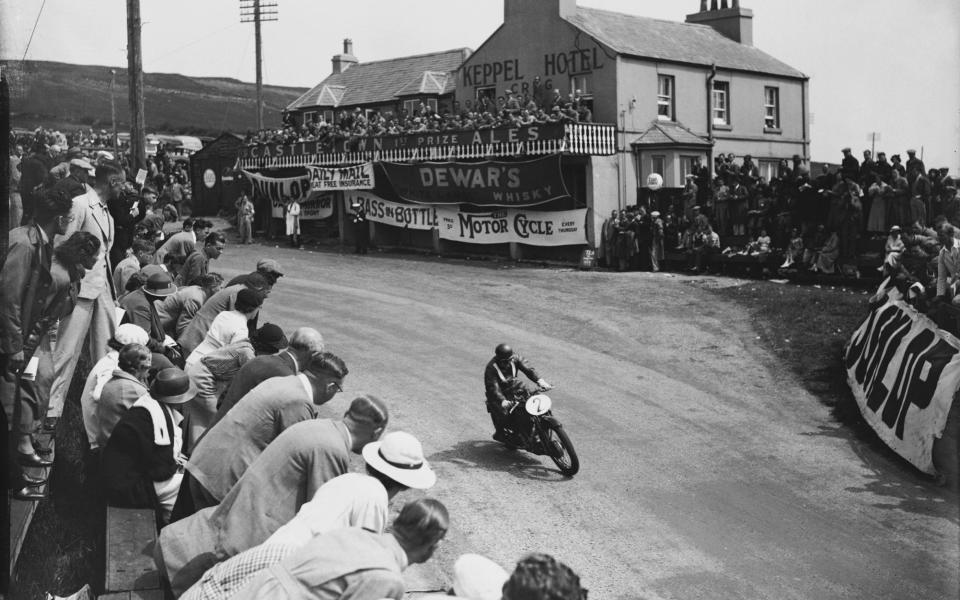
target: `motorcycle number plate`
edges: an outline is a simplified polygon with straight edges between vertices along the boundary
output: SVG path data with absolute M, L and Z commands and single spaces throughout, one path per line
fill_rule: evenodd
M 532 396 L 526 401 L 525 408 L 529 414 L 537 416 L 543 415 L 551 409 L 552 402 L 550 398 L 544 394 L 537 394 Z

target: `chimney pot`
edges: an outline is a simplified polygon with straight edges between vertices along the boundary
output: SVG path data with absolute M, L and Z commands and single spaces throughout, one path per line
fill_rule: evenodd
M 711 0 L 710 11 L 714 11 L 718 10 L 718 0 Z
M 344 54 L 353 55 L 353 50 L 352 39 L 346 38 L 343 42 Z
M 720 7 L 722 9 L 727 9 L 729 8 L 728 4 L 728 0 L 721 0 Z
M 701 0 L 700 3 L 700 11 L 698 12 L 706 12 L 707 10 L 707 0 Z
M 731 0 L 731 4 L 733 8 L 739 8 L 739 0 Z

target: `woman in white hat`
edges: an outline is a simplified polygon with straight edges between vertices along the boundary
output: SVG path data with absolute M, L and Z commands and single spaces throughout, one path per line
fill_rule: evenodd
M 159 522 L 164 523 L 168 520 L 175 501 L 183 475 L 181 450 L 182 440 L 180 425 L 183 418 L 180 412 L 181 406 L 196 395 L 196 390 L 186 373 L 178 368 L 168 368 L 159 372 L 151 385 L 149 393 L 137 400 L 116 425 L 104 449 L 101 466 L 104 489 L 108 505 L 126 508 L 153 508 L 159 511 Z
M 265 569 L 291 555 L 314 538 L 327 532 L 348 527 L 357 527 L 371 532 L 382 533 L 387 522 L 388 502 L 399 493 L 410 488 L 427 489 L 435 483 L 436 477 L 424 458 L 421 444 L 413 435 L 403 432 L 390 432 L 380 441 L 367 444 L 363 450 L 367 474 L 347 473 L 330 480 L 319 488 L 311 501 L 302 506 L 295 517 L 279 529 L 262 544 L 247 550 L 211 568 L 181 596 L 181 600 L 215 600 L 226 599 Z

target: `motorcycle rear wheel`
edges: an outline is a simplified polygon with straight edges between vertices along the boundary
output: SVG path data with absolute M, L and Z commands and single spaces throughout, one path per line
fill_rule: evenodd
M 563 428 L 559 426 L 549 426 L 545 428 L 547 432 L 547 437 L 546 442 L 548 451 L 554 444 L 561 449 L 560 455 L 558 457 L 555 452 L 548 452 L 551 458 L 564 475 L 571 477 L 579 471 L 580 466 L 579 459 L 570 439 Z

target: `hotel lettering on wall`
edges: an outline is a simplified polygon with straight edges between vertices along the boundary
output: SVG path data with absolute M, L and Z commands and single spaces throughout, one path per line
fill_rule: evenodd
M 588 48 L 581 48 L 543 53 L 541 57 L 530 62 L 530 71 L 524 71 L 521 58 L 509 58 L 465 65 L 461 71 L 461 82 L 465 88 L 476 88 L 495 87 L 499 96 L 508 90 L 518 94 L 533 93 L 532 80 L 537 76 L 541 77 L 544 88 L 551 91 L 555 86 L 563 90 L 568 76 L 588 74 L 604 68 L 606 63 L 604 52 L 599 46 Z

